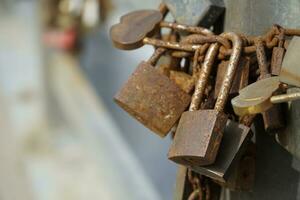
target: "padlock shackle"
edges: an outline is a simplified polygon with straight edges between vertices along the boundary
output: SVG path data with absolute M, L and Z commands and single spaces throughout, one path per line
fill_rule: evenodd
M 157 47 L 161 47 L 176 50 L 180 50 L 184 51 L 193 52 L 197 50 L 198 48 L 202 48 L 200 47 L 204 45 L 183 44 L 181 44 L 177 42 L 173 42 L 165 41 L 158 39 L 146 37 L 143 40 L 143 44 L 146 44 L 151 45 Z
M 189 35 L 182 39 L 180 43 L 183 44 L 197 44 L 212 43 L 217 42 L 221 44 L 227 49 L 231 49 L 231 45 L 229 41 L 226 38 L 215 35 L 205 36 L 197 34 L 191 34 L 193 35 Z
M 222 33 L 220 36 L 224 37 L 232 41 L 233 49 L 232 48 L 232 53 L 230 57 L 227 69 L 225 73 L 218 97 L 216 101 L 215 107 L 214 109 L 220 112 L 222 112 L 224 108 L 229 95 L 234 76 L 238 65 L 242 50 L 242 40 L 238 34 L 231 32 L 227 32 L 229 33 Z
M 153 66 L 155 66 L 160 58 L 167 50 L 166 48 L 158 47 L 160 48 L 156 48 L 154 52 L 148 60 L 147 62 Z
M 260 79 L 266 78 L 270 73 L 268 67 L 266 54 L 265 50 L 265 46 L 261 37 L 257 37 L 254 42 L 256 49 L 256 53 L 258 65 L 260 72 Z
M 219 43 L 212 43 L 206 53 L 203 65 L 201 68 L 198 79 L 195 85 L 195 89 L 194 93 L 192 97 L 191 103 L 189 109 L 189 111 L 194 111 L 199 109 L 200 105 L 201 101 L 202 102 L 205 90 L 212 67 L 216 58 L 218 54 L 219 47 L 220 47 Z
M 207 36 L 214 35 L 214 33 L 210 30 L 206 28 L 203 27 L 191 26 L 184 24 L 173 22 L 161 21 L 159 25 L 160 27 L 173 29 L 173 30 L 189 32 L 190 33 L 199 34 Z

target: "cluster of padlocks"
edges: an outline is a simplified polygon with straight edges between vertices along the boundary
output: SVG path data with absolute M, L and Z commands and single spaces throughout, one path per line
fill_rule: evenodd
M 190 195 L 190 199 L 211 194 L 206 186 L 209 181 L 234 190 L 249 190 L 254 182 L 255 155 L 254 144 L 251 140 L 253 134 L 250 127 L 255 120 L 263 120 L 265 130 L 276 138 L 278 142 L 293 154 L 297 154 L 294 139 L 297 131 L 286 124 L 290 117 L 286 117 L 287 103 L 300 98 L 300 71 L 297 66 L 300 53 L 300 29 L 287 29 L 274 24 L 265 35 L 257 36 L 249 36 L 232 32 L 226 32 L 216 35 L 210 29 L 165 21 L 164 19 L 168 10 L 166 6 L 162 4 L 158 10 L 140 10 L 129 13 L 121 17 L 120 22 L 111 28 L 110 35 L 115 47 L 126 50 L 136 49 L 146 44 L 151 45 L 155 48 L 153 55 L 146 61 L 142 61 L 115 97 L 117 104 L 152 131 L 162 137 L 171 132 L 173 140 L 168 153 L 168 158 L 178 164 L 187 167 L 186 177 L 193 186 L 193 191 Z M 171 30 L 166 34 L 162 30 L 167 28 Z

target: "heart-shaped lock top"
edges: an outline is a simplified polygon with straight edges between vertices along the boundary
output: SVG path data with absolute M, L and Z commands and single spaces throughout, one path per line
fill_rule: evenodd
M 113 25 L 110 31 L 110 36 L 113 43 L 115 47 L 121 49 L 126 50 L 130 50 L 138 48 L 143 46 L 143 40 L 145 37 L 153 35 L 155 27 L 163 18 L 162 14 L 156 10 L 139 10 L 127 14 L 121 17 L 120 23 Z
M 241 116 L 249 114 L 253 114 L 260 113 L 265 111 L 272 106 L 272 103 L 270 102 L 270 98 L 274 92 L 278 89 L 280 84 L 279 79 L 278 77 L 274 76 L 275 77 L 271 77 L 264 79 L 263 79 L 251 84 L 239 91 L 239 95 L 231 100 L 232 105 L 235 113 Z

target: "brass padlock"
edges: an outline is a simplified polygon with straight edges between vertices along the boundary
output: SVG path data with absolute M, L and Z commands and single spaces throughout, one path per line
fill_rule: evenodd
M 189 166 L 200 166 L 212 164 L 215 160 L 226 124 L 227 120 L 227 115 L 222 111 L 225 105 L 227 100 L 232 82 L 240 57 L 242 46 L 242 42 L 239 36 L 233 33 L 223 33 L 222 36 L 232 41 L 233 45 L 233 50 L 223 82 L 221 90 L 215 105 L 215 108 L 210 110 L 201 110 L 197 111 L 202 100 L 205 87 L 216 55 L 216 51 L 219 45 L 215 44 L 211 45 L 208 51 L 198 79 L 195 88 L 195 90 L 189 110 L 194 112 L 187 112 L 183 113 L 179 122 L 176 133 L 168 154 L 169 159 L 177 163 Z
M 282 29 L 278 37 L 279 40 L 278 45 L 278 46 L 273 48 L 272 52 L 271 63 L 271 74 L 274 75 L 278 76 L 280 74 L 282 62 L 284 57 L 285 51 L 284 46 L 283 48 L 284 42 L 284 29 Z
M 264 127 L 267 132 L 273 132 L 284 127 L 285 125 L 285 121 L 284 121 L 282 109 L 280 104 L 276 104 L 266 111 L 262 113 L 264 123 Z M 259 37 L 255 42 L 258 65 L 260 70 L 260 75 L 259 79 L 262 79 L 267 78 L 272 76 L 269 72 L 267 60 L 265 50 L 265 48 L 261 38 Z
M 141 62 L 134 72 L 114 98 L 117 104 L 142 123 L 148 128 L 162 137 L 166 136 L 170 130 L 190 103 L 191 97 L 183 91 L 166 76 L 158 72 L 151 63 L 155 63 L 154 61 L 148 62 Z M 157 59 L 157 55 L 153 57 Z M 160 49 L 155 50 L 160 52 Z
M 239 64 L 236 71 L 232 85 L 232 86 L 230 90 L 230 95 L 231 97 L 236 96 L 241 89 L 248 85 L 249 75 L 250 62 L 250 58 L 248 57 L 244 57 L 244 56 L 240 58 Z M 224 76 L 224 74 L 226 70 L 228 65 L 228 61 L 221 61 L 219 65 L 218 66 L 216 78 L 215 89 L 214 95 L 216 99 L 218 95 L 221 87 L 221 86 Z

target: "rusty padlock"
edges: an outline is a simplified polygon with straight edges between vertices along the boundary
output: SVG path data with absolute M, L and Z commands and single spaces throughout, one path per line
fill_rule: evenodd
M 201 174 L 224 183 L 226 183 L 230 177 L 233 172 L 234 174 L 234 169 L 236 164 L 239 160 L 241 156 L 245 151 L 247 145 L 249 141 L 252 136 L 251 128 L 249 127 L 252 123 L 254 116 L 247 116 L 242 119 L 240 123 L 230 120 L 228 120 L 224 131 L 223 137 L 216 160 L 213 164 L 205 166 L 199 166 L 195 165 L 190 168 Z
M 223 33 L 222 36 L 232 41 L 233 45 L 233 52 L 230 58 L 230 60 L 220 92 L 215 105 L 214 109 L 197 111 L 202 100 L 204 91 L 216 54 L 219 44 L 212 44 L 207 52 L 205 60 L 200 72 L 199 78 L 196 83 L 195 90 L 190 107 L 189 112 L 183 113 L 179 122 L 176 133 L 168 154 L 169 159 L 177 163 L 187 166 L 200 166 L 212 164 L 215 160 L 227 121 L 227 116 L 223 111 L 226 101 L 228 97 L 234 74 L 238 64 L 242 47 L 242 42 L 239 36 L 234 33 Z
M 114 98 L 118 105 L 142 123 L 148 128 L 162 137 L 166 136 L 170 130 L 190 103 L 191 97 L 183 91 L 166 76 L 158 72 L 158 70 L 154 68 L 154 66 L 158 58 L 157 53 L 162 54 L 162 49 L 158 48 L 152 57 L 148 62 L 141 62 L 134 72 Z
M 278 36 L 279 41 L 278 42 L 278 46 L 273 48 L 272 52 L 271 63 L 271 74 L 274 75 L 278 76 L 280 74 L 282 62 L 284 57 L 285 51 L 284 46 L 283 48 L 284 42 L 284 29 L 281 29 L 281 31 L 279 35 Z
M 240 89 L 241 89 L 248 85 L 249 76 L 250 62 L 250 58 L 244 56 L 240 58 L 239 64 L 236 71 L 230 92 L 230 96 L 232 97 L 237 95 Z M 224 76 L 224 74 L 226 70 L 228 65 L 228 61 L 221 61 L 218 66 L 216 77 L 215 90 L 214 95 L 216 99 L 220 91 L 221 86 Z
M 285 126 L 285 122 L 283 117 L 281 105 L 277 104 L 273 106 L 270 109 L 265 112 L 262 113 L 264 123 L 264 127 L 267 132 L 271 133 L 275 131 L 284 127 Z M 262 79 L 267 78 L 272 76 L 269 72 L 265 49 L 263 42 L 261 38 L 258 38 L 255 42 L 258 65 L 260 70 L 260 75 L 259 79 Z
M 194 93 L 192 97 L 192 101 L 190 105 L 189 112 L 186 112 L 182 115 L 177 128 L 174 139 L 169 151 L 168 157 L 175 162 L 189 166 L 193 162 L 197 162 L 203 164 L 213 162 L 210 153 L 213 151 L 212 146 L 207 145 L 203 145 L 204 149 L 198 149 L 199 143 L 203 144 L 208 141 L 204 141 L 205 137 L 204 133 L 200 133 L 206 130 L 204 129 L 201 130 L 199 126 L 205 127 L 200 123 L 200 120 L 203 124 L 205 116 L 198 116 L 200 111 L 197 111 L 204 95 L 205 89 L 208 79 L 210 73 L 219 49 L 219 44 L 215 43 L 210 46 L 205 57 L 204 63 L 198 76 L 199 76 L 198 80 L 197 80 Z M 220 114 L 221 123 L 225 123 L 221 120 L 226 120 L 227 118 Z M 220 132 L 217 130 L 213 130 L 220 128 L 212 126 L 212 130 Z M 215 139 L 219 140 L 220 137 L 211 136 Z M 188 148 L 186 147 L 197 147 L 196 149 Z M 195 127 L 190 126 L 191 122 Z M 193 142 L 197 142 L 198 144 L 193 144 Z M 191 128 L 195 129 L 191 132 Z M 197 122 L 194 121 L 197 120 Z

